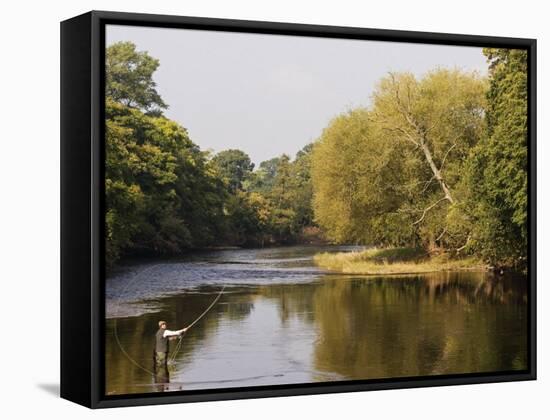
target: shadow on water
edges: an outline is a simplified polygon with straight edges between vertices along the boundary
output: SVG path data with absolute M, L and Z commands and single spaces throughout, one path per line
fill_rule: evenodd
M 527 283 L 522 276 L 496 277 L 487 273 L 460 272 L 401 277 L 365 277 L 322 273 L 312 267 L 311 256 L 317 249 L 285 250 L 249 255 L 242 250 L 209 256 L 209 263 L 200 265 L 200 270 L 215 269 L 219 275 L 226 266 L 230 285 L 212 311 L 185 336 L 181 349 L 168 366 L 164 381 L 134 366 L 124 355 L 113 338 L 115 321 L 121 345 L 140 365 L 152 370 L 152 354 L 158 319 L 166 320 L 170 328 L 181 328 L 191 322 L 208 306 L 219 291 L 219 285 L 209 284 L 186 288 L 180 292 L 138 303 L 150 309 L 133 316 L 107 319 L 106 342 L 107 394 L 115 394 L 266 385 L 423 375 L 520 370 L 527 368 Z M 255 269 L 241 271 L 242 284 L 238 284 L 235 264 L 224 264 L 219 261 L 254 261 L 255 257 L 260 261 Z M 281 282 L 263 280 L 263 269 L 276 273 Z M 308 268 L 309 281 L 305 281 L 303 272 L 292 267 Z M 196 260 L 191 267 L 182 262 L 181 269 L 197 270 Z M 169 275 L 174 275 L 175 266 L 169 265 Z M 206 279 L 211 273 L 200 274 Z

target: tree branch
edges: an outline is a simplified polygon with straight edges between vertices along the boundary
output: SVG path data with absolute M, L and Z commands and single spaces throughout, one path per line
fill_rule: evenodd
M 414 139 L 412 135 L 402 128 L 400 127 L 390 127 L 386 126 L 381 129 L 392 132 L 396 132 L 396 131 L 404 135 L 408 141 L 415 145 L 415 147 L 420 147 L 420 144 Z
M 428 188 L 431 184 L 434 179 L 435 179 L 435 175 L 433 175 L 425 184 L 420 194 L 423 194 Z
M 457 253 L 464 249 L 468 244 L 471 238 L 471 234 L 470 236 L 469 234 L 464 245 L 456 249 L 456 251 Z
M 407 109 L 403 104 L 400 97 L 399 86 L 395 79 L 395 76 L 390 71 L 390 76 L 392 83 L 396 102 L 397 110 L 411 127 L 415 131 L 416 136 L 411 135 L 410 133 L 401 127 L 395 127 L 394 130 L 401 132 L 407 137 L 407 139 L 417 147 L 421 148 L 435 178 L 438 182 L 445 195 L 445 198 L 452 204 L 455 202 L 448 187 L 441 174 L 442 165 L 438 168 L 433 159 L 431 150 L 429 148 L 425 129 L 419 125 L 410 111 L 410 107 Z M 450 148 L 445 155 L 444 160 L 446 160 L 448 153 L 455 147 L 456 143 L 454 143 Z M 429 182 L 425 188 L 429 188 Z M 421 220 L 414 223 L 418 224 Z
M 423 210 L 423 212 L 422 216 L 418 220 L 413 223 L 413 225 L 416 225 L 422 222 L 424 219 L 428 211 L 437 206 L 439 203 L 449 199 L 445 196 L 440 199 Z
M 451 151 L 452 149 L 456 147 L 457 143 L 453 143 L 453 144 L 447 151 L 444 156 L 440 165 L 440 166 L 439 170 L 442 171 L 444 164 L 448 155 Z

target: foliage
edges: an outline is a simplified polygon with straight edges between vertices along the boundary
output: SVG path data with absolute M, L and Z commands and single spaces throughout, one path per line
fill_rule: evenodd
M 460 182 L 466 156 L 479 139 L 483 130 L 483 114 L 485 82 L 476 75 L 453 70 L 437 70 L 418 80 L 411 74 L 391 74 L 380 82 L 373 96 L 373 109 L 357 109 L 335 119 L 323 133 L 314 150 L 312 171 L 314 182 L 314 206 L 316 219 L 332 240 L 342 243 L 348 242 L 397 246 L 414 245 L 419 241 L 427 250 L 439 247 L 460 247 L 467 239 L 469 232 L 460 215 L 461 191 Z
M 152 77 L 159 65 L 159 61 L 151 57 L 145 52 L 137 52 L 135 46 L 132 42 L 119 42 L 110 46 L 106 51 L 106 96 L 114 101 L 118 102 L 126 106 L 140 109 L 146 112 L 160 113 L 162 109 L 166 109 L 167 105 L 163 101 L 156 89 L 156 85 Z
M 262 245 L 277 242 L 292 242 L 298 239 L 301 229 L 312 224 L 311 189 L 309 166 L 311 146 L 304 148 L 293 162 L 285 155 L 261 163 L 258 171 L 253 172 L 254 166 L 246 152 L 233 149 L 225 150 L 211 157 L 191 141 L 185 128 L 163 116 L 162 111 L 166 106 L 157 91 L 152 76 L 160 63 L 144 52 L 137 52 L 132 43 L 117 43 L 107 48 L 106 149 L 105 184 L 106 190 L 106 256 L 108 265 L 113 265 L 121 256 L 139 253 L 162 254 L 177 254 L 189 249 L 218 245 Z
M 174 122 L 161 117 L 147 115 L 138 110 L 114 102 L 109 99 L 106 106 L 107 127 L 106 158 L 107 253 L 109 260 L 114 261 L 123 249 L 132 248 L 134 252 L 147 251 L 158 253 L 174 253 L 191 246 L 198 246 L 215 237 L 219 228 L 217 221 L 222 213 L 221 185 L 208 170 L 206 157 L 188 137 L 186 130 Z
M 382 80 L 374 95 L 373 120 L 386 140 L 407 149 L 406 158 L 409 166 L 406 177 L 410 199 L 400 209 L 414 217 L 413 225 L 422 244 L 431 250 L 437 247 L 457 249 L 467 242 L 470 232 L 460 212 L 464 188 L 460 185 L 464 168 L 464 162 L 470 151 L 479 141 L 483 133 L 486 82 L 474 73 L 466 73 L 456 70 L 440 69 L 429 73 L 420 81 L 409 74 L 391 75 Z
M 471 191 L 470 202 L 473 223 L 472 248 L 492 263 L 498 265 L 509 265 L 522 268 L 526 265 L 527 251 L 527 204 L 528 200 L 527 151 L 527 52 L 522 50 L 498 49 L 484 49 L 489 62 L 490 85 L 487 95 L 487 132 L 482 142 L 471 151 L 467 167 L 467 182 Z
M 212 163 L 216 166 L 219 175 L 224 181 L 232 193 L 242 189 L 243 183 L 249 176 L 254 168 L 254 164 L 251 161 L 249 156 L 244 151 L 233 149 L 225 150 L 219 153 L 212 159 Z
M 278 166 L 281 157 L 275 157 L 269 160 L 261 162 L 257 170 L 251 174 L 245 182 L 244 185 L 245 190 L 254 191 L 265 195 L 270 192 L 274 184 Z
M 275 240 L 279 242 L 294 242 L 305 227 L 313 225 L 313 210 L 311 205 L 313 190 L 310 173 L 312 145 L 307 145 L 298 152 L 294 161 L 291 161 L 289 156 L 284 154 L 276 159 L 269 161 L 269 165 L 264 165 L 263 168 L 269 168 L 268 174 L 274 174 L 271 179 L 267 178 L 267 183 L 271 186 L 266 194 L 273 206 L 271 221 L 271 230 Z
M 202 246 L 210 243 L 223 232 L 224 224 L 223 205 L 226 192 L 210 166 L 206 156 L 189 138 L 186 129 L 158 113 L 147 113 L 143 112 L 163 105 L 162 100 L 151 90 L 155 83 L 143 76 L 148 73 L 142 68 L 155 69 L 157 63 L 144 53 L 136 53 L 131 43 L 114 44 L 107 49 L 107 56 L 131 73 L 126 77 L 123 90 L 109 90 L 106 102 L 106 155 L 105 176 L 106 198 L 106 260 L 110 266 L 125 253 L 176 253 L 190 247 Z M 137 81 L 138 87 L 133 87 L 129 81 Z M 108 65 L 107 72 L 114 68 Z M 125 59 L 130 62 L 122 66 Z
M 480 258 L 497 265 L 522 266 L 527 258 L 527 64 L 525 51 L 485 49 L 489 64 L 489 80 L 459 70 L 437 69 L 420 78 L 408 73 L 389 74 L 376 85 L 370 108 L 358 108 L 333 118 L 318 140 L 299 151 L 293 159 L 286 154 L 261 162 L 256 169 L 247 153 L 234 149 L 224 150 L 213 156 L 200 150 L 182 126 L 162 115 L 167 106 L 157 91 L 153 76 L 160 62 L 126 42 L 111 45 L 106 52 L 106 150 L 105 177 L 106 199 L 106 258 L 110 266 L 123 256 L 137 253 L 176 254 L 189 249 L 221 245 L 260 246 L 276 243 L 292 243 L 320 230 L 331 242 L 376 245 L 382 247 L 407 247 L 445 259 L 449 255 L 473 255 L 471 263 Z M 322 257 L 324 265 L 359 263 L 363 270 L 380 263 L 381 250 L 375 255 Z M 390 261 L 408 270 L 410 261 Z M 446 267 L 462 268 L 445 260 Z
M 397 212 L 401 203 L 407 200 L 407 192 L 400 187 L 405 181 L 404 150 L 397 148 L 381 136 L 371 121 L 371 113 L 364 109 L 358 109 L 337 117 L 325 130 L 313 150 L 311 171 L 313 183 L 315 220 L 324 230 L 328 238 L 339 243 L 355 243 L 410 242 L 413 234 L 407 214 Z

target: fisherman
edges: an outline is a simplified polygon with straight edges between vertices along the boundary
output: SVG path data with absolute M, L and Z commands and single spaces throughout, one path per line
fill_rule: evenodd
M 154 355 L 155 363 L 155 367 L 166 367 L 167 363 L 169 348 L 169 340 L 174 340 L 182 336 L 187 332 L 187 327 L 176 331 L 168 330 L 167 327 L 167 323 L 164 321 L 158 321 L 159 329 L 156 334 L 155 346 Z

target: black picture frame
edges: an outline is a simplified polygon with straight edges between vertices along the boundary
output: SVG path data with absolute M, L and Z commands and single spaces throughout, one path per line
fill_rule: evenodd
M 92 11 L 61 23 L 61 397 L 91 408 L 97 408 L 282 396 L 452 385 L 531 380 L 536 378 L 536 39 L 527 39 L 327 26 L 126 13 L 99 11 Z M 528 253 L 529 257 L 528 370 L 483 374 L 479 373 L 422 377 L 316 383 L 192 391 L 106 396 L 104 388 L 104 333 L 105 329 L 104 284 L 104 228 L 103 217 L 104 168 L 104 74 L 105 28 L 107 24 L 194 29 L 218 31 L 401 42 L 525 49 L 528 53 L 528 134 L 529 138 L 528 157 L 528 224 L 529 230 Z

